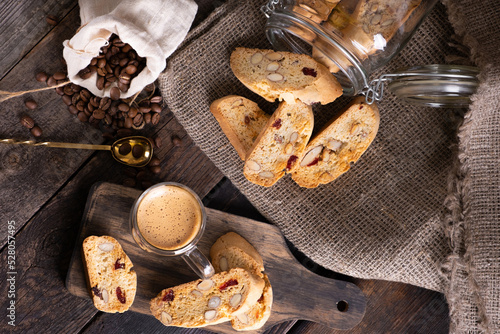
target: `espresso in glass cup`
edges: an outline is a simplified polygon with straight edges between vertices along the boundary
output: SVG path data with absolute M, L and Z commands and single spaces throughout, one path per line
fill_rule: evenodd
M 144 191 L 134 203 L 130 216 L 131 232 L 136 243 L 144 250 L 163 256 L 181 256 L 191 268 L 203 279 L 210 277 L 215 273 L 210 261 L 195 247 L 203 234 L 206 224 L 206 214 L 205 209 L 199 197 L 189 188 L 181 184 L 172 182 L 163 182 L 155 185 Z

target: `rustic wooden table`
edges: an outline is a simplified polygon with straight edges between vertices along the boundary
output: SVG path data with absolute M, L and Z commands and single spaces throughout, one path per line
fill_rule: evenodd
M 2 319 L 0 323 L 0 332 L 69 333 L 207 333 L 207 330 L 191 330 L 165 327 L 153 317 L 130 312 L 123 314 L 108 314 L 97 311 L 90 301 L 73 296 L 66 290 L 64 282 L 89 190 L 98 180 L 121 184 L 124 179 L 123 167 L 112 159 L 109 153 L 78 150 L 65 150 L 3 145 L 0 149 L 0 218 L 1 266 L 0 270 Z M 66 69 L 62 62 L 62 42 L 71 37 L 79 26 L 79 8 L 76 0 L 37 0 L 25 1 L 5 0 L 0 3 L 0 90 L 18 91 L 44 87 L 34 77 L 41 70 L 51 73 Z M 290 246 L 295 255 L 308 269 L 325 276 L 355 282 L 367 296 L 368 304 L 363 321 L 347 333 L 448 333 L 448 307 L 442 294 L 399 283 L 351 278 L 333 273 L 318 266 L 296 251 Z M 263 221 L 265 220 L 192 142 L 166 106 L 163 111 L 161 121 L 156 127 L 148 129 L 146 135 L 161 137 L 163 145 L 156 153 L 161 160 L 162 171 L 156 180 L 178 181 L 194 189 L 209 207 Z M 43 130 L 42 140 L 95 143 L 104 143 L 101 132 L 80 121 L 68 112 L 66 106 L 52 89 L 8 100 L 0 104 L 0 138 L 32 139 L 30 133 L 19 124 L 20 116 L 29 114 Z M 267 332 L 271 333 L 343 333 L 306 321 L 293 321 L 276 326 Z M 221 1 L 215 0 L 197 0 L 200 9 L 193 25 L 200 23 Z M 29 98 L 38 102 L 37 110 L 28 110 L 23 103 Z M 57 24 L 51 26 L 46 19 L 49 14 L 57 18 Z M 8 314 L 15 314 L 15 327 L 8 325 Z M 181 138 L 180 146 L 172 144 L 172 135 Z

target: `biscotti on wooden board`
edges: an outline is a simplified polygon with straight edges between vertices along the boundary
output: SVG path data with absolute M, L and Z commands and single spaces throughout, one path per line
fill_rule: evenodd
M 366 150 L 374 139 L 378 131 L 380 118 L 377 106 L 375 104 L 369 105 L 365 103 L 365 98 L 361 96 L 355 99 L 338 118 L 332 120 L 310 141 L 299 160 L 297 167 L 291 174 L 293 180 L 301 187 L 312 188 L 316 187 L 320 184 L 325 184 L 331 182 L 349 169 L 351 163 L 355 163 Z
M 272 50 L 252 49 L 239 47 L 232 52 L 230 60 L 231 69 L 237 78 L 249 89 L 271 102 L 277 99 L 286 101 L 290 104 L 294 103 L 297 99 L 306 104 L 320 103 L 327 104 L 333 101 L 342 94 L 342 89 L 339 83 L 327 68 L 308 56 L 286 52 L 276 52 Z
M 84 241 L 82 246 L 84 265 L 87 274 L 89 286 L 95 307 L 101 311 L 110 313 L 123 312 L 127 311 L 133 303 L 135 297 L 137 286 L 137 274 L 132 270 L 133 264 L 127 255 L 126 255 L 118 241 L 109 236 L 89 236 Z
M 229 232 L 218 239 L 214 244 L 210 250 L 210 255 L 215 271 L 218 272 L 228 270 L 231 268 L 243 268 L 254 274 L 262 277 L 265 281 L 265 285 L 261 296 L 251 309 L 246 312 L 231 317 L 231 323 L 233 328 L 240 331 L 247 330 L 255 330 L 261 328 L 266 322 L 270 316 L 273 300 L 272 287 L 266 274 L 264 274 L 264 266 L 262 258 L 255 248 L 245 239 L 239 235 L 233 232 Z
M 243 97 L 235 95 L 229 95 L 216 100 L 210 105 L 210 110 L 215 117 L 223 131 L 232 145 L 236 150 L 241 159 L 245 160 L 246 155 L 252 146 L 255 140 L 264 126 L 267 122 L 270 116 L 260 109 L 257 103 Z
M 314 124 L 314 117 L 311 107 L 299 101 L 293 104 L 283 101 L 268 121 L 261 132 L 247 155 L 243 171 L 245 176 L 250 182 L 267 187 L 271 186 L 275 183 L 287 172 L 292 172 L 297 165 L 298 158 L 302 153 L 309 140 L 313 130 Z
M 225 272 L 217 273 L 209 279 L 199 280 L 165 289 L 151 300 L 150 307 L 152 314 L 166 326 L 191 327 L 202 327 L 228 321 L 230 317 L 247 312 L 258 300 L 261 296 L 265 283 L 263 279 L 241 268 L 236 268 Z

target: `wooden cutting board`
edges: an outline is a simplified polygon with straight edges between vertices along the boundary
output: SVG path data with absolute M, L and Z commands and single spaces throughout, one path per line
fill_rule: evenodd
M 271 316 L 263 328 L 254 332 L 259 333 L 278 323 L 294 319 L 310 320 L 335 329 L 349 329 L 358 324 L 364 316 L 366 301 L 365 297 L 358 287 L 351 283 L 322 277 L 311 272 L 301 265 L 293 256 L 286 245 L 285 241 L 278 228 L 272 225 L 207 208 L 207 225 L 205 233 L 198 244 L 199 249 L 208 257 L 210 246 L 223 234 L 233 231 L 247 239 L 260 253 L 264 261 L 265 270 L 273 288 L 274 301 Z M 88 198 L 80 232 L 72 257 L 66 281 L 66 287 L 74 295 L 90 299 L 82 264 L 81 246 L 84 239 L 90 235 L 110 235 L 118 240 L 132 261 L 138 278 L 138 289 L 131 311 L 150 314 L 149 301 L 165 288 L 194 280 L 198 278 L 180 257 L 163 257 L 146 252 L 136 245 L 129 231 L 129 211 L 135 199 L 140 195 L 140 191 L 122 186 L 106 183 L 97 183 L 92 189 Z M 205 329 L 223 333 L 236 333 L 228 323 L 205 327 Z

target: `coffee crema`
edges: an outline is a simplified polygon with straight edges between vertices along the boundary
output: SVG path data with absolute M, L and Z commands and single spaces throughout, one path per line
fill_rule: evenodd
M 202 220 L 202 211 L 199 203 L 196 198 L 183 188 L 172 185 L 166 185 L 152 189 L 141 201 L 138 206 L 136 217 L 137 225 L 140 233 L 150 244 L 160 249 L 167 250 L 176 250 L 184 247 L 190 243 L 196 236 L 201 228 Z

